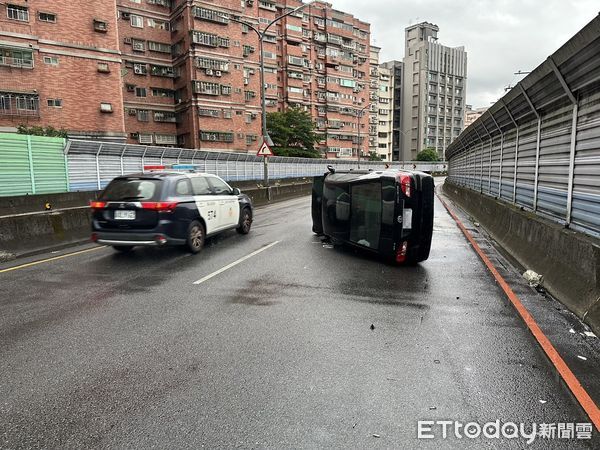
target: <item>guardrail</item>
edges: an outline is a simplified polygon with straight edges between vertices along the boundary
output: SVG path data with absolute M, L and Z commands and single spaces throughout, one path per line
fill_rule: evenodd
M 599 15 L 524 79 L 463 132 L 447 149 L 448 181 L 458 184 L 522 207 L 573 228 L 595 236 L 600 236 L 600 16 Z
M 263 180 L 263 158 L 245 153 L 215 152 L 178 148 L 109 143 L 93 141 L 69 140 L 65 150 L 69 171 L 70 191 L 92 190 L 104 188 L 108 182 L 117 176 L 129 173 L 142 172 L 144 165 L 155 165 L 185 163 L 196 164 L 201 171 L 218 175 L 228 181 Z M 357 168 L 356 160 L 295 158 L 291 157 L 269 157 L 269 174 L 271 179 L 309 177 L 325 173 L 327 165 L 332 165 L 339 169 Z M 442 172 L 446 170 L 446 163 L 403 162 L 389 162 L 392 167 L 411 169 L 433 172 Z M 383 169 L 387 162 L 371 162 L 362 160 L 359 164 L 361 168 Z

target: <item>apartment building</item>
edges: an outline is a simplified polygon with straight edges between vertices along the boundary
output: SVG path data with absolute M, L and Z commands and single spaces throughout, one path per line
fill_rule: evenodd
M 84 8 L 77 4 L 62 2 L 53 7 L 40 0 L 17 1 L 6 6 L 6 18 L 1 19 L 0 44 L 5 45 L 0 62 L 0 106 L 0 125 L 12 129 L 21 123 L 66 127 L 71 134 L 153 145 L 179 146 L 204 149 L 254 152 L 261 143 L 259 39 L 252 27 L 261 31 L 275 18 L 303 4 L 298 0 L 223 0 L 219 2 L 195 0 L 105 0 L 92 2 Z M 267 31 L 264 41 L 266 101 L 268 111 L 280 111 L 290 107 L 301 107 L 312 114 L 323 137 L 318 147 L 327 157 L 354 157 L 360 149 L 366 154 L 368 146 L 365 132 L 358 141 L 357 111 L 368 103 L 370 25 L 323 2 L 316 2 L 276 23 Z M 366 128 L 369 119 L 366 114 L 359 125 Z
M 466 105 L 465 112 L 464 128 L 466 128 L 485 113 L 488 109 L 488 107 L 485 107 L 473 109 L 471 105 Z
M 74 5 L 68 2 L 51 2 L 39 0 L 11 0 L 0 4 L 0 130 L 13 131 L 21 124 L 29 126 L 51 126 L 57 128 L 67 128 L 72 136 L 122 141 L 125 137 L 123 102 L 121 83 L 121 57 L 119 53 L 116 5 L 114 0 L 100 0 Z
M 305 87 L 308 91 L 305 104 L 316 118 L 318 129 L 325 137 L 319 144 L 320 151 L 329 158 L 354 158 L 359 154 L 367 156 L 369 147 L 368 135 L 369 113 L 368 115 L 370 72 L 369 64 L 370 44 L 370 25 L 355 18 L 351 15 L 334 9 L 328 3 L 320 2 L 311 5 L 303 12 L 307 15 L 303 33 L 307 38 L 305 44 L 308 48 L 303 72 Z M 289 77 L 289 65 L 282 65 L 284 77 Z M 289 39 L 284 39 L 283 48 L 291 46 Z M 290 103 L 289 99 L 281 104 L 281 108 L 287 107 Z M 293 7 L 301 3 L 293 2 L 287 5 Z
M 393 136 L 394 104 L 394 84 L 393 71 L 385 66 L 381 65 L 378 71 L 378 96 L 376 104 L 378 125 L 377 126 L 377 154 L 385 161 L 392 161 Z
M 393 106 L 391 110 L 392 120 L 392 160 L 395 161 L 403 160 L 403 152 L 402 150 L 403 138 L 406 133 L 402 119 L 403 89 L 403 81 L 404 67 L 401 61 L 392 60 L 381 64 L 381 66 L 389 70 L 392 80 L 393 96 Z
M 413 160 L 418 152 L 428 147 L 436 148 L 440 159 L 444 159 L 444 150 L 460 133 L 463 128 L 464 120 L 467 67 L 467 55 L 463 47 L 451 48 L 438 43 L 438 25 L 424 22 L 405 28 L 404 82 L 403 87 L 403 116 L 404 125 L 407 130 L 404 137 L 403 148 L 405 160 Z

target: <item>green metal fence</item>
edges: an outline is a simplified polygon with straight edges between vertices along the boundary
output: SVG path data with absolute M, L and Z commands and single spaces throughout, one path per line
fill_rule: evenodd
M 62 138 L 34 136 L 6 133 L 0 133 L 0 196 L 12 196 L 30 194 L 38 194 L 60 192 L 67 192 L 69 184 L 67 165 L 64 150 L 66 140 Z

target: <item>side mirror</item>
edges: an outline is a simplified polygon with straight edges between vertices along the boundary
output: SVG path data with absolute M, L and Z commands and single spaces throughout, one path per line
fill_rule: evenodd
M 232 194 L 235 195 L 239 195 L 241 194 L 241 190 L 239 188 L 235 187 L 234 186 Z

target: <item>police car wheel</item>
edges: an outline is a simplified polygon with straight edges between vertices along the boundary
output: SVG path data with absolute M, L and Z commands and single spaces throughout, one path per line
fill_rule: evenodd
M 133 248 L 133 246 L 129 245 L 117 245 L 113 246 L 114 249 L 115 250 L 122 253 L 126 253 L 132 250 Z
M 205 237 L 205 232 L 204 227 L 201 223 L 197 221 L 193 221 L 190 225 L 188 229 L 188 233 L 187 244 L 188 250 L 193 253 L 197 253 L 201 251 L 204 245 Z
M 236 230 L 241 234 L 248 234 L 250 230 L 252 222 L 252 214 L 249 208 L 245 208 L 242 210 L 241 217 L 240 225 Z

